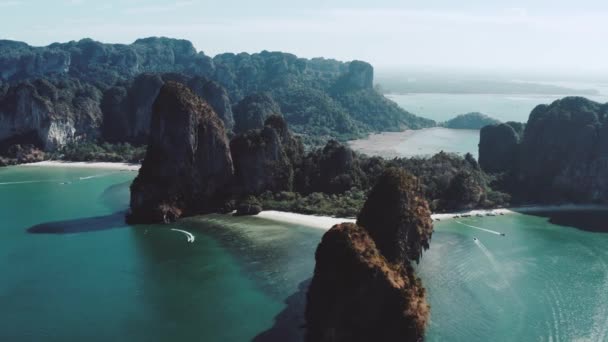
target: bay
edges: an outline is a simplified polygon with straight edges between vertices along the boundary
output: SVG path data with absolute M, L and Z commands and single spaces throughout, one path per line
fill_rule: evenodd
M 136 173 L 72 168 L 11 167 L 0 169 L 0 341 L 176 341 L 189 340 L 212 341 L 297 341 L 302 339 L 301 325 L 306 287 L 314 268 L 314 252 L 324 230 L 273 222 L 254 217 L 211 215 L 186 219 L 168 226 L 146 225 L 128 226 L 123 223 L 123 215 L 128 205 L 128 186 Z M 574 217 L 514 214 L 503 216 L 437 221 L 431 246 L 416 268 L 428 291 L 431 308 L 431 321 L 427 336 L 428 341 L 467 341 L 576 340 L 605 341 L 608 337 L 608 234 L 575 229 L 579 223 L 605 222 L 606 217 L 583 220 Z M 505 237 L 478 230 L 474 226 L 505 233 Z M 195 240 L 190 243 L 186 234 L 177 229 L 193 234 Z

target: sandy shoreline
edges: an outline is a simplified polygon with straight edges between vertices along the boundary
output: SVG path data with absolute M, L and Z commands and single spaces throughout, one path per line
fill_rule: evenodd
M 582 205 L 567 204 L 563 205 L 529 206 L 522 207 L 487 209 L 478 209 L 474 210 L 450 213 L 438 213 L 430 215 L 434 221 L 440 221 L 462 217 L 463 215 L 472 217 L 483 216 L 492 216 L 505 215 L 519 213 L 570 211 L 599 210 L 608 210 L 608 206 L 604 205 Z M 275 211 L 261 211 L 256 217 L 278 222 L 302 225 L 304 226 L 326 230 L 330 229 L 335 224 L 346 222 L 356 222 L 355 218 L 340 218 L 324 216 L 308 215 L 287 212 Z
M 22 164 L 16 166 L 21 167 L 29 167 L 33 166 L 52 167 L 64 167 L 83 168 L 106 169 L 114 170 L 133 171 L 138 171 L 141 165 L 140 164 L 136 164 L 113 162 L 81 162 L 59 161 L 54 161 L 50 160 L 41 162 Z

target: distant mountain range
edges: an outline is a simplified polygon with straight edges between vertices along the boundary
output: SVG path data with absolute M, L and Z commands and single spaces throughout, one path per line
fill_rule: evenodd
M 373 88 L 374 70 L 370 64 L 358 61 L 346 62 L 320 58 L 304 59 L 288 53 L 264 51 L 256 54 L 240 53 L 227 53 L 211 57 L 197 51 L 189 41 L 154 37 L 137 40 L 129 45 L 102 43 L 89 39 L 64 43 L 55 43 L 45 47 L 33 47 L 21 42 L 0 40 L 0 152 L 16 144 L 31 144 L 45 150 L 53 150 L 72 143 L 91 142 L 123 142 L 142 144 L 147 143 L 152 105 L 162 85 L 168 80 L 175 80 L 187 85 L 212 106 L 230 131 L 234 122 L 232 108 L 247 96 L 264 93 L 278 103 L 281 113 L 297 135 L 301 135 L 305 143 L 320 144 L 331 138 L 343 140 L 358 137 L 373 131 L 394 131 L 435 126 L 434 121 L 418 117 L 404 110 L 385 98 Z

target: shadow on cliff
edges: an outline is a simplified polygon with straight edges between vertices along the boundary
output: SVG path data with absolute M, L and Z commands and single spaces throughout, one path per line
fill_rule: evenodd
M 543 212 L 525 213 L 525 214 L 547 218 L 550 223 L 557 225 L 566 226 L 586 231 L 595 232 L 608 233 L 608 225 L 605 223 L 608 222 L 608 211 L 594 210 L 587 210 L 583 211 L 573 211 L 551 212 Z
M 298 285 L 298 290 L 285 300 L 286 308 L 279 313 L 275 318 L 274 326 L 256 336 L 252 341 L 255 342 L 271 342 L 294 341 L 299 342 L 304 341 L 304 327 L 305 319 L 304 315 L 306 304 L 306 296 L 308 288 L 313 278 L 309 278 Z
M 85 218 L 61 221 L 48 222 L 32 226 L 26 230 L 31 234 L 72 234 L 79 233 L 100 231 L 119 228 L 127 226 L 124 220 L 125 215 L 125 211 L 121 211 L 109 215 Z

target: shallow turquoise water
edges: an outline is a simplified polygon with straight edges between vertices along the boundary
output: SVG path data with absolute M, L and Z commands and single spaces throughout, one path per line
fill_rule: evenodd
M 322 230 L 270 222 L 256 218 L 236 218 L 218 215 L 187 219 L 175 225 L 126 227 L 122 222 L 122 213 L 128 202 L 128 185 L 135 173 L 101 170 L 19 167 L 0 169 L 0 341 L 184 341 L 288 341 L 300 339 L 305 286 L 314 269 L 314 250 L 322 235 Z M 549 224 L 545 217 L 514 215 L 466 219 L 461 223 L 507 233 L 505 238 L 450 221 L 437 222 L 430 250 L 425 253 L 418 270 L 430 295 L 432 319 L 428 334 L 429 341 L 604 341 L 608 340 L 608 234 L 594 233 Z M 187 230 L 196 236 L 194 243 L 188 243 L 186 235 L 170 228 Z

